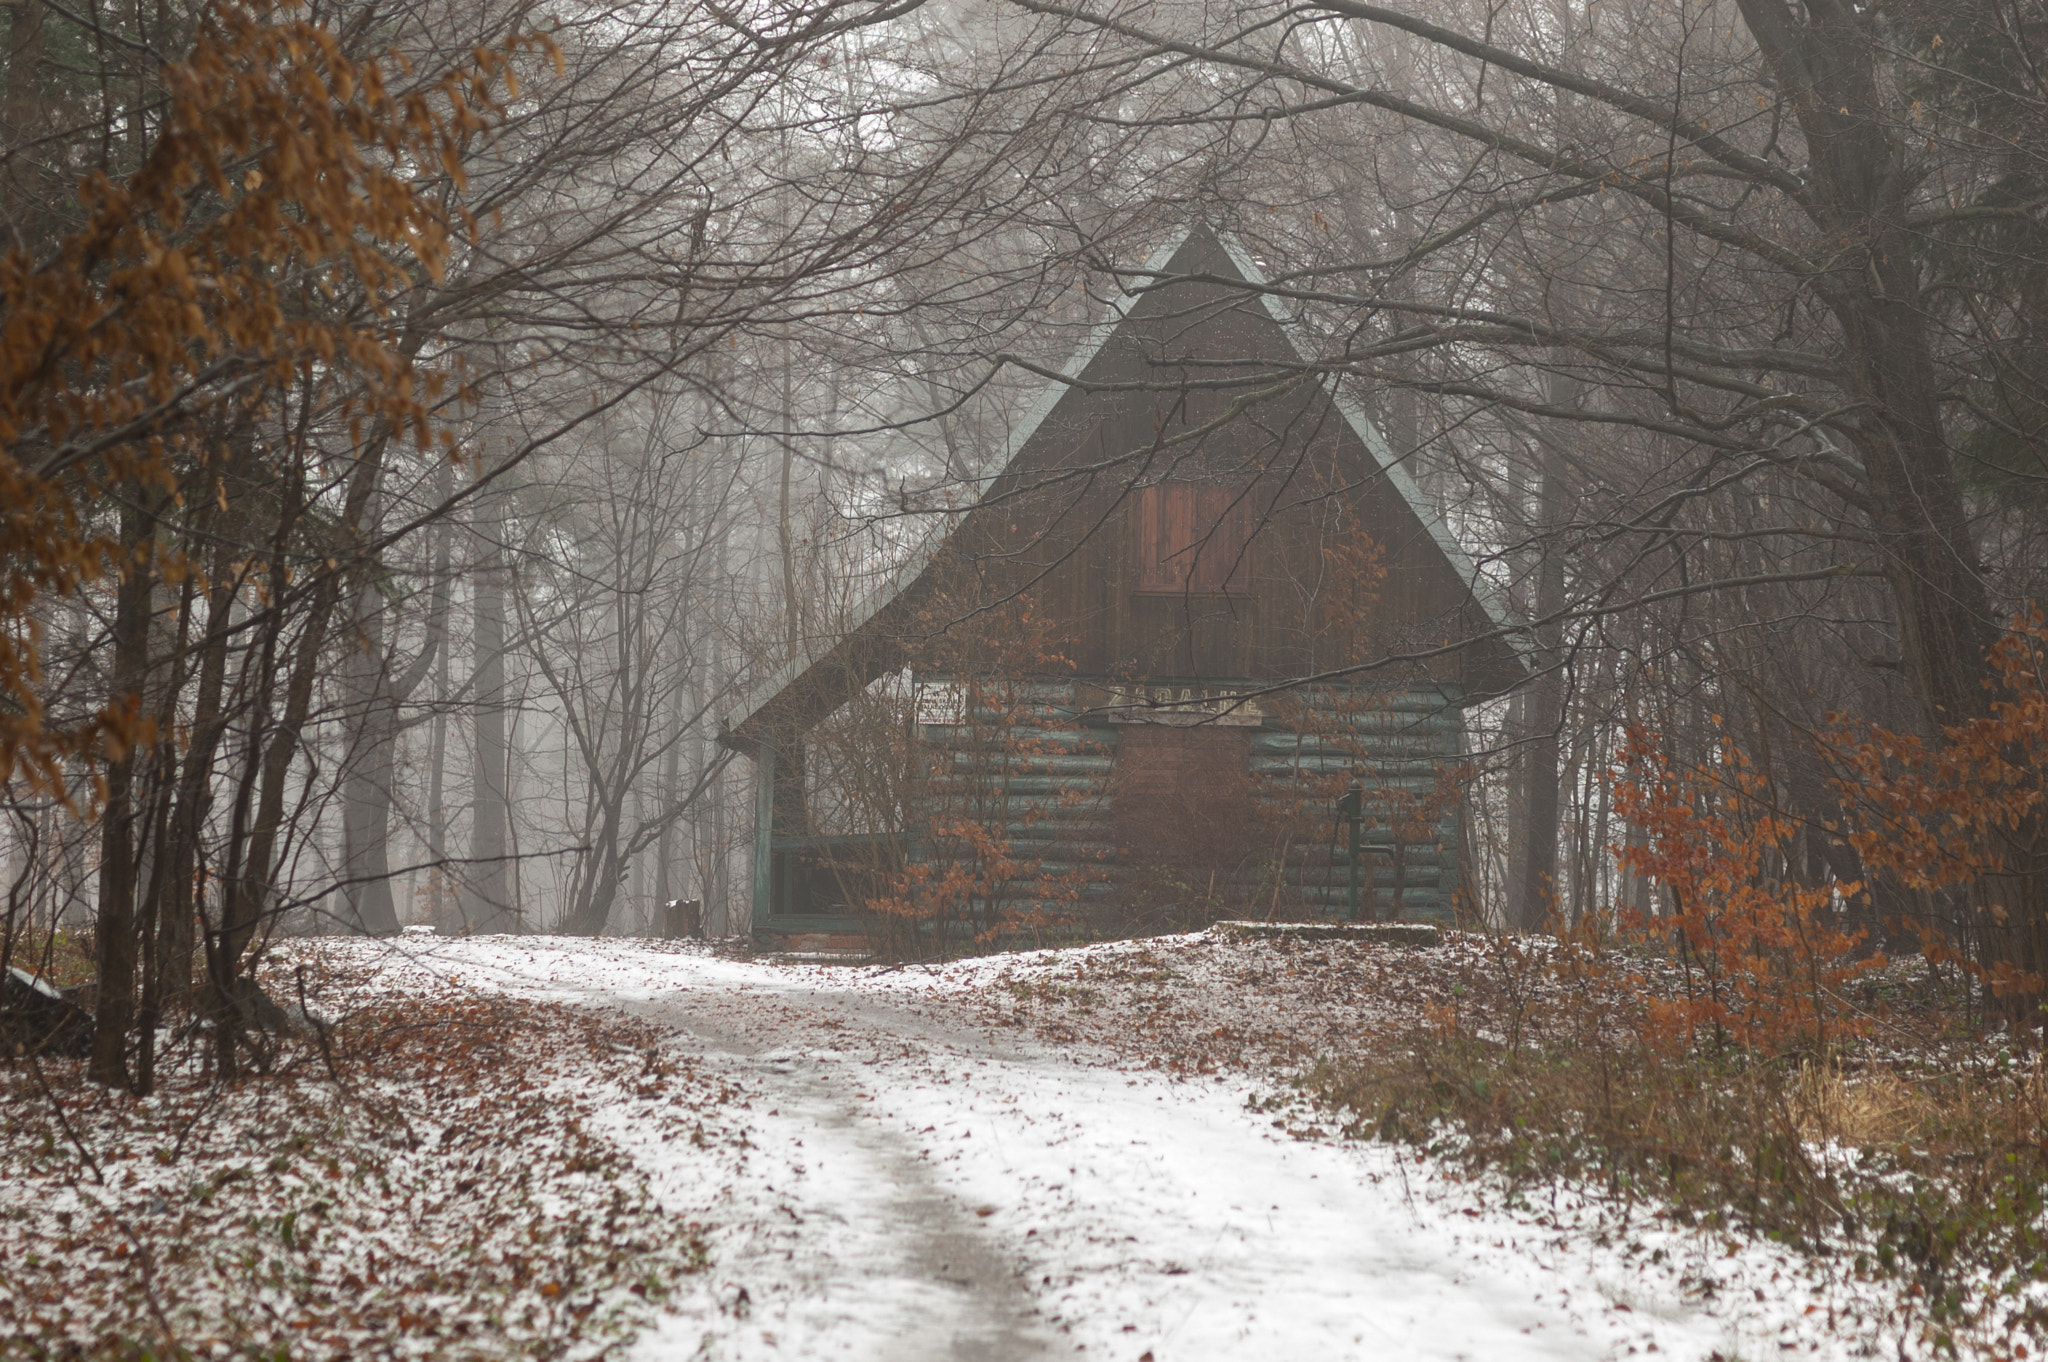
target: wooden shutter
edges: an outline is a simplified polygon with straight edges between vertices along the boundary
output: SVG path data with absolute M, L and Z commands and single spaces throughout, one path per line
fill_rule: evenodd
M 1253 515 L 1243 489 L 1185 482 L 1166 482 L 1136 490 L 1133 499 L 1134 590 L 1143 594 L 1218 594 L 1249 590 L 1249 541 Z
M 1188 555 L 1189 590 L 1200 593 L 1222 593 L 1245 589 L 1248 583 L 1248 549 L 1252 519 L 1249 499 L 1241 488 L 1205 486 L 1198 489 L 1195 519 Z

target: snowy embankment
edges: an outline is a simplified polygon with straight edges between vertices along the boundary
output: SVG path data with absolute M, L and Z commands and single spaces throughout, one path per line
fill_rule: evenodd
M 601 1012 L 435 983 L 407 967 L 408 987 L 395 993 L 314 947 L 303 973 L 271 978 L 283 998 L 306 982 L 319 1028 L 273 1048 L 269 1073 L 218 1085 L 201 1068 L 203 1035 L 171 1036 L 152 1095 L 139 1099 L 85 1082 L 79 1061 L 18 1059 L 0 1078 L 0 1358 L 418 1359 L 446 1362 L 609 1356 L 643 1327 L 669 1289 L 705 1264 L 703 1241 L 651 1193 L 643 1166 L 595 1128 L 630 1107 L 636 1128 L 682 1141 L 711 1127 L 705 1157 L 715 1161 L 725 1094 L 717 1080 L 661 1059 L 665 1034 Z
M 517 938 L 319 944 L 396 991 L 458 989 L 619 1009 L 668 1033 L 667 1056 L 732 1090 L 719 1118 L 732 1139 L 685 1140 L 633 1101 L 593 1110 L 590 1126 L 635 1163 L 678 1224 L 700 1224 L 713 1268 L 681 1282 L 631 1353 L 640 1358 L 1097 1356 L 1158 1362 L 1212 1358 L 1608 1358 L 1658 1352 L 1679 1358 L 1894 1355 L 1900 1341 L 1882 1336 L 1877 1289 L 1826 1282 L 1794 1254 L 1557 1199 L 1540 1212 L 1507 1210 L 1408 1151 L 1335 1139 L 1285 1100 L 1290 1066 L 1336 1036 L 1356 1037 L 1428 1003 L 1432 985 L 1413 954 L 1391 948 L 1303 953 L 1195 937 L 979 960 L 938 970 L 795 966 L 719 959 L 691 947 Z

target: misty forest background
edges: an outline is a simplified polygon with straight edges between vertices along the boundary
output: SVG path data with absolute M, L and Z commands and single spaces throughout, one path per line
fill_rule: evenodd
M 12 0 L 1 121 L 8 455 L 5 951 L 22 964 L 59 928 L 99 929 L 101 976 L 132 983 L 102 1075 L 126 1074 L 119 1041 L 270 932 L 453 930 L 648 934 L 665 899 L 701 899 L 711 935 L 748 929 L 754 785 L 715 740 L 741 695 L 842 628 L 848 609 L 977 495 L 1031 401 L 1177 229 L 1201 218 L 1242 240 L 1321 352 L 1272 384 L 1346 384 L 1507 603 L 1537 679 L 1474 709 L 1468 889 L 1472 921 L 1526 928 L 1658 907 L 1612 852 L 1647 836 L 1618 812 L 1609 778 L 1632 728 L 1699 770 L 1736 741 L 1799 829 L 1785 872 L 1810 884 L 1858 884 L 1964 940 L 2019 932 L 1990 955 L 2038 966 L 2043 908 L 2030 871 L 1999 912 L 1866 871 L 1823 736 L 1846 720 L 1924 736 L 1989 710 L 1987 650 L 2040 593 L 2048 524 L 2048 12 L 2026 0 L 1807 0 L 1086 3 L 1043 0 L 582 5 L 430 0 L 279 10 Z M 323 221 L 319 186 L 291 188 L 294 118 L 323 99 L 350 172 L 405 199 L 400 218 Z M 131 320 L 169 292 L 196 319 L 143 374 L 116 359 L 159 333 Z M 259 280 L 284 332 L 233 323 L 240 278 Z M 67 333 L 58 285 L 83 289 L 100 331 Z M 214 273 L 150 275 L 186 242 Z M 237 63 L 275 75 L 291 98 L 270 105 Z M 325 37 L 263 47 L 286 24 Z

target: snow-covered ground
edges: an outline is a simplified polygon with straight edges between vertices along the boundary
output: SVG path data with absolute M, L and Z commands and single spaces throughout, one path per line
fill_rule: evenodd
M 633 1358 L 1011 1358 L 1076 1355 L 1125 1359 L 1589 1359 L 1660 1353 L 1683 1359 L 1892 1355 L 1876 1288 L 1825 1282 L 1792 1253 L 1666 1226 L 1647 1215 L 1628 1225 L 1563 1198 L 1542 1212 L 1505 1210 L 1409 1151 L 1327 1137 L 1270 1100 L 1284 1074 L 1242 1065 L 1174 1073 L 1144 1066 L 1138 1022 L 1123 1023 L 1117 1042 L 1049 1042 L 1004 1018 L 1001 1000 L 1058 980 L 1082 952 L 1005 956 L 943 971 L 789 966 L 718 958 L 686 946 L 539 938 L 413 939 L 320 945 L 378 961 L 384 986 L 403 991 L 428 981 L 620 1009 L 672 1032 L 671 1047 L 736 1090 L 718 1138 L 685 1145 L 625 1103 L 595 1119 L 652 1174 L 652 1187 L 681 1223 L 702 1222 L 714 1268 L 685 1282 L 663 1319 L 632 1347 Z M 1085 952 L 1095 962 L 1119 952 L 1214 992 L 1218 1036 L 1260 1007 L 1199 937 Z M 1370 998 L 1329 1024 L 1369 1024 Z M 1191 1037 L 1160 1034 L 1162 1050 Z

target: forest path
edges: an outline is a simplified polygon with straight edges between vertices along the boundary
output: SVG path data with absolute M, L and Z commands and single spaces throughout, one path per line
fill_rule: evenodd
M 1620 1356 L 1664 1331 L 1531 1255 L 1543 1233 L 1511 1217 L 1457 1218 L 1410 1194 L 1397 1154 L 1287 1136 L 1246 1102 L 1255 1089 L 1239 1078 L 1170 1081 L 987 1026 L 912 976 L 783 967 L 697 955 L 507 942 L 489 953 L 488 974 L 520 993 L 619 1007 L 676 1033 L 675 1055 L 728 1079 L 746 1105 L 732 1113 L 750 1148 L 715 1174 L 697 1151 L 639 1151 L 670 1177 L 665 1196 L 685 1216 L 711 1225 L 715 1266 L 630 1353 L 635 1359 L 742 1358 L 1008 1359 L 1047 1356 L 1178 1359 L 1588 1359 Z M 611 1134 L 634 1144 L 633 1114 L 622 1111 Z M 465 974 L 487 962 L 468 949 Z

